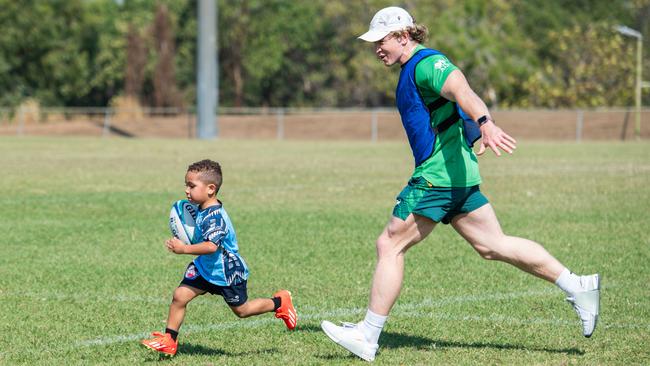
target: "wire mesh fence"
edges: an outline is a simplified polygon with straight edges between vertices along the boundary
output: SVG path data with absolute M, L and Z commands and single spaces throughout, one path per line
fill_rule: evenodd
M 260 108 L 220 108 L 215 121 L 219 138 L 244 139 L 309 140 L 368 140 L 375 141 L 405 139 L 399 116 L 395 108 L 355 109 Z M 197 120 L 195 111 L 172 108 L 119 109 L 115 108 L 67 108 L 36 108 L 0 109 L 0 135 L 29 136 L 37 135 L 86 136 L 138 138 L 195 138 Z M 636 138 L 635 110 L 631 108 L 612 109 L 538 110 L 496 110 L 491 113 L 499 126 L 513 136 L 520 139 L 555 140 L 632 140 Z M 639 127 L 641 139 L 650 139 L 650 109 L 642 109 Z

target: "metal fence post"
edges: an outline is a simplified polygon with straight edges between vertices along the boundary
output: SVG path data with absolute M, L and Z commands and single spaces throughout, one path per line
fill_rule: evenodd
M 371 140 L 372 142 L 376 142 L 378 138 L 378 115 L 377 110 L 378 109 L 374 108 L 371 113 Z
M 621 140 L 624 141 L 626 137 L 626 134 L 628 123 L 630 112 L 630 111 L 628 108 L 625 113 L 622 129 L 621 136 Z
M 18 136 L 22 136 L 24 132 L 25 117 L 24 114 L 24 106 L 20 106 L 18 113 L 18 123 L 17 134 Z
M 193 117 L 191 110 L 188 109 L 187 113 L 188 133 L 188 139 L 191 139 L 195 137 L 195 135 L 193 131 L 194 121 L 195 119 L 191 118 Z
M 582 138 L 582 134 L 584 121 L 584 111 L 580 109 L 578 112 L 576 124 L 576 142 L 580 142 Z
M 284 138 L 284 109 L 279 107 L 276 111 L 277 131 L 277 140 L 283 140 Z
M 110 117 L 111 112 L 110 108 L 105 108 L 104 119 L 104 124 L 102 133 L 102 137 L 105 138 L 109 136 L 110 132 L 111 120 L 111 115 Z

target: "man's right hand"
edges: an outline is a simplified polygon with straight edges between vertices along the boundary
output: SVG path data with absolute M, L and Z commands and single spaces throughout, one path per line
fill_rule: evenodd
M 516 149 L 516 140 L 507 134 L 491 120 L 483 124 L 480 128 L 482 136 L 481 145 L 477 154 L 478 156 L 483 155 L 488 147 L 498 156 L 501 156 L 500 149 L 510 154 Z

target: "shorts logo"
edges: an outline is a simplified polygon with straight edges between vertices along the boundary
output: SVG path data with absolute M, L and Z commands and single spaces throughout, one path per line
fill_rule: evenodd
M 231 298 L 227 298 L 224 300 L 228 303 L 234 303 L 239 302 L 239 297 L 237 294 L 236 296 Z
M 192 263 L 187 269 L 185 273 L 185 278 L 189 279 L 193 279 L 197 277 L 197 274 L 195 266 Z

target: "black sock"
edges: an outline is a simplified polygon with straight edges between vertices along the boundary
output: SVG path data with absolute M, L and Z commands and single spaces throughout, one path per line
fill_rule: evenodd
M 279 297 L 273 297 L 272 300 L 274 303 L 274 310 L 277 310 L 281 305 L 281 298 Z
M 168 328 L 166 328 L 164 332 L 170 334 L 173 340 L 175 341 L 177 340 L 178 332 L 178 331 Z

